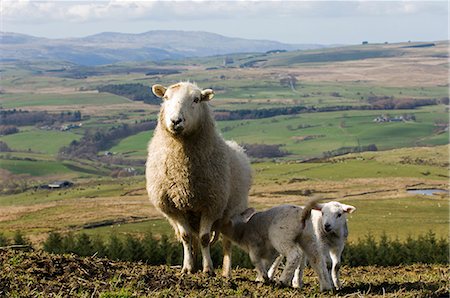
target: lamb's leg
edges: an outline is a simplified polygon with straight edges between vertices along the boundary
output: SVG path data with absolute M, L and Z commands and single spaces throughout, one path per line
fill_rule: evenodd
M 301 255 L 301 250 L 298 246 L 294 246 L 288 253 L 286 256 L 286 262 L 285 267 L 280 278 L 280 282 L 284 285 L 289 286 L 291 286 L 294 273 L 299 264 L 300 259 Z
M 319 278 L 320 286 L 320 291 L 324 291 L 332 289 L 332 285 L 329 273 L 326 264 L 325 257 L 322 252 L 322 249 L 319 249 L 318 244 L 314 242 L 304 243 L 303 244 L 302 248 L 315 272 L 318 274 Z
M 339 278 L 339 273 L 341 256 L 343 248 L 342 246 L 342 248 L 330 249 L 330 256 L 332 261 L 332 265 L 331 274 L 333 283 L 336 289 L 340 289 L 341 288 L 341 284 Z
M 252 250 L 249 252 L 249 256 L 257 272 L 257 276 L 256 281 L 259 282 L 266 282 L 268 279 L 267 271 L 267 267 L 265 266 L 263 261 L 256 252 L 257 251 Z
M 304 252 L 301 252 L 301 255 L 299 264 L 295 271 L 293 280 L 292 281 L 292 286 L 295 288 L 301 288 L 303 285 L 303 272 L 306 265 L 306 257 Z
M 268 274 L 269 280 L 273 280 L 273 279 L 278 268 L 280 264 L 284 257 L 283 255 L 279 255 L 275 260 L 271 266 L 268 272 Z
M 210 275 L 214 275 L 214 270 L 210 252 L 211 231 L 214 220 L 211 220 L 211 217 L 206 216 L 202 215 L 200 222 L 200 234 L 199 232 L 200 239 L 202 258 L 203 272 Z
M 223 237 L 222 243 L 223 247 L 223 263 L 222 276 L 227 278 L 231 278 L 231 271 L 232 263 L 231 259 L 232 255 L 232 245 L 231 241 L 227 238 Z
M 182 273 L 193 273 L 195 269 L 195 261 L 193 247 L 193 237 L 189 229 L 181 224 L 178 224 L 178 230 L 183 246 L 183 251 L 184 255 Z

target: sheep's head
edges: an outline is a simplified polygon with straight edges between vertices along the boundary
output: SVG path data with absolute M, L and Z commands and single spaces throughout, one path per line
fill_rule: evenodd
M 207 101 L 211 100 L 214 96 L 214 91 L 210 89 L 200 90 L 195 84 L 184 82 L 183 82 L 172 85 L 167 88 L 161 85 L 154 85 L 152 88 L 153 93 L 158 97 L 163 98 L 162 112 L 161 117 L 162 123 L 169 132 L 175 135 L 187 135 L 196 130 L 202 122 L 202 117 L 205 117 L 205 106 Z
M 322 225 L 321 229 L 327 233 L 334 231 L 338 229 L 344 225 L 346 221 L 346 213 L 352 213 L 357 209 L 353 206 L 344 204 L 337 202 L 333 201 L 322 204 L 318 204 L 314 209 L 322 211 Z

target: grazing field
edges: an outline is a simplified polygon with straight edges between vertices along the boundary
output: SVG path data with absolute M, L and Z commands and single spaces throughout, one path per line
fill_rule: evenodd
M 6 142 L 10 148 L 16 151 L 30 151 L 43 153 L 51 155 L 56 155 L 61 147 L 66 146 L 75 140 L 78 140 L 82 137 L 78 134 L 73 132 L 52 130 L 50 131 L 33 128 L 32 129 L 6 136 L 1 136 L 0 141 Z

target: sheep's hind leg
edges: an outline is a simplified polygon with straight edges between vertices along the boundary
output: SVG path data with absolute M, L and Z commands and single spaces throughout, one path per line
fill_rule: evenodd
M 210 275 L 214 275 L 214 269 L 210 253 L 211 230 L 214 220 L 207 216 L 202 216 L 200 222 L 200 234 L 199 232 L 200 239 L 202 258 L 203 272 Z

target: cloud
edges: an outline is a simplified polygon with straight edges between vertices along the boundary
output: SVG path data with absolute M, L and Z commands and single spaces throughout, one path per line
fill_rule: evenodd
M 430 14 L 448 14 L 447 1 L 279 1 L 176 1 L 147 1 L 125 0 L 99 1 L 55 1 L 9 0 L 2 0 L 0 11 L 3 20 L 7 22 L 26 23 L 70 22 L 76 23 L 110 21 L 115 20 L 119 21 L 154 20 L 170 22 L 172 20 L 230 19 L 237 18 L 273 18 L 286 17 L 290 18 L 301 17 L 305 18 L 312 17 L 327 17 L 372 16 Z

